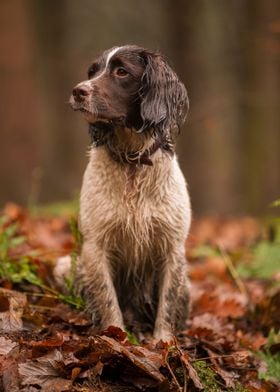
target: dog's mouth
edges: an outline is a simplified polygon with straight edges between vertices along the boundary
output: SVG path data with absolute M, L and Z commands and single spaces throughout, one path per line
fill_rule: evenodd
M 87 108 L 81 105 L 82 104 L 77 104 L 76 102 L 72 102 L 70 99 L 70 105 L 72 109 L 76 112 L 80 112 L 84 116 L 88 123 L 93 123 L 97 121 L 99 121 L 99 119 L 96 113 L 94 113 Z
M 99 125 L 103 124 L 108 125 L 112 124 L 119 125 L 124 125 L 125 121 L 125 116 L 123 115 L 118 115 L 114 117 L 105 116 L 100 113 L 91 111 L 85 104 L 84 102 L 76 102 L 73 98 L 73 96 L 71 96 L 69 102 L 72 109 L 76 112 L 80 112 L 88 123 L 91 125 L 97 124 Z
M 77 108 L 73 110 L 78 111 L 82 113 L 88 123 L 93 125 L 96 124 L 111 124 L 112 122 L 112 120 L 107 118 L 105 118 L 95 113 L 94 113 L 83 107 L 79 107 L 81 108 Z
M 70 104 L 72 108 L 74 111 L 78 111 L 84 114 L 91 114 L 91 115 L 93 114 L 89 111 L 91 110 L 89 110 L 84 107 L 80 105 L 78 105 L 75 103 L 73 104 L 70 100 Z
M 83 113 L 90 114 L 90 111 L 82 107 L 78 108 L 74 108 L 74 111 L 79 111 Z

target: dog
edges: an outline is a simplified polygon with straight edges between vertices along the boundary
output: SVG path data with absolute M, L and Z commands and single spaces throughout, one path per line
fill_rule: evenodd
M 81 287 L 87 310 L 92 316 L 93 323 L 102 330 L 112 325 L 125 329 L 124 314 L 132 315 L 134 322 L 142 325 L 144 330 L 151 330 L 155 339 L 169 341 L 177 330 L 185 329 L 188 313 L 190 287 L 185 256 L 185 242 L 189 229 L 191 218 L 190 202 L 185 180 L 179 167 L 175 152 L 176 138 L 187 114 L 189 105 L 186 89 L 161 54 L 134 45 L 127 45 L 107 50 L 95 60 L 89 68 L 87 79 L 74 87 L 69 103 L 73 109 L 82 113 L 89 124 L 91 143 L 89 161 L 84 176 L 80 199 L 80 228 L 84 241 L 78 262 L 76 281 Z

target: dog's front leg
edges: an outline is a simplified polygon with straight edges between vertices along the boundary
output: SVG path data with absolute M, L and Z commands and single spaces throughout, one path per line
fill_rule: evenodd
M 154 337 L 159 340 L 168 341 L 172 340 L 175 330 L 184 329 L 189 309 L 189 291 L 190 285 L 187 270 L 187 262 L 184 255 L 184 250 L 183 252 L 170 254 L 163 266 L 160 283 L 159 292 L 159 300 L 157 314 L 154 331 Z
M 111 325 L 124 329 L 123 317 L 119 305 L 116 293 L 111 274 L 110 265 L 106 252 L 90 242 L 85 242 L 83 245 L 81 254 L 78 265 L 77 285 L 81 286 L 84 298 L 85 298 L 87 311 L 92 315 L 93 322 L 102 329 L 104 329 Z

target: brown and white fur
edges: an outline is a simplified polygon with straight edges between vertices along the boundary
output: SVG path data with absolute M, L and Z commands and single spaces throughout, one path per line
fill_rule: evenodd
M 175 139 L 188 111 L 188 100 L 185 88 L 163 57 L 159 54 L 140 47 L 127 45 L 122 47 L 116 47 L 104 52 L 90 67 L 87 80 L 78 84 L 74 89 L 70 101 L 72 108 L 83 112 L 90 125 L 92 143 L 89 154 L 89 162 L 84 175 L 80 201 L 80 228 L 84 240 L 78 264 L 77 283 L 81 286 L 87 309 L 96 325 L 103 329 L 111 325 L 124 329 L 124 314 L 132 314 L 135 321 L 152 329 L 154 338 L 169 340 L 174 332 L 185 327 L 189 304 L 189 284 L 185 254 L 185 243 L 191 220 L 190 203 L 185 181 L 174 152 Z

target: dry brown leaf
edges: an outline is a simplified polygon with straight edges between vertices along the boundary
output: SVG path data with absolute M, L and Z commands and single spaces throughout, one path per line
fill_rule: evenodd
M 226 318 L 227 317 L 237 318 L 244 315 L 247 310 L 247 305 L 248 301 L 245 295 L 234 289 L 229 284 L 225 284 L 221 283 L 220 285 L 216 287 L 212 285 L 201 287 L 198 285 L 194 285 L 193 296 L 193 312 L 195 315 L 205 313 L 211 313 L 217 316 Z
M 13 357 L 6 356 L 2 358 L 1 357 L 0 366 L 0 371 L 1 387 L 3 388 L 3 392 L 17 392 L 20 390 L 19 387 L 20 381 L 18 371 L 18 366 L 17 359 Z
M 267 338 L 265 338 L 263 334 L 259 332 L 255 332 L 253 333 L 251 332 L 245 333 L 239 329 L 236 334 L 239 340 L 243 347 L 247 348 L 253 351 L 257 351 L 263 346 L 267 343 Z
M 212 275 L 221 279 L 228 279 L 227 270 L 227 268 L 223 258 L 218 256 L 216 257 L 209 257 L 205 259 L 205 260 L 190 264 L 190 276 L 192 280 L 196 280 L 200 281 Z
M 238 347 L 238 343 L 237 339 L 235 335 L 235 330 L 233 325 L 225 320 L 212 314 L 205 313 L 200 316 L 194 317 L 192 321 L 190 330 L 188 332 L 188 336 L 194 336 L 200 343 L 203 349 L 206 347 L 209 347 L 220 353 L 222 352 L 226 353 L 230 353 Z
M 216 246 L 221 246 L 227 251 L 236 249 L 245 245 L 248 245 L 255 241 L 261 234 L 261 227 L 259 221 L 253 218 L 245 216 L 246 217 L 233 218 L 209 217 L 195 220 L 191 228 L 191 233 L 188 240 L 188 244 L 194 246 L 199 244 L 206 243 Z
M 0 288 L 0 330 L 7 331 L 5 332 L 16 331 L 22 329 L 22 317 L 24 309 L 27 304 L 27 299 L 25 295 L 16 291 Z
M 19 373 L 22 378 L 22 385 L 30 386 L 35 385 L 40 385 L 45 392 L 49 391 L 58 392 L 69 389 L 72 384 L 72 381 L 64 378 L 61 375 L 59 364 L 63 364 L 63 357 L 59 350 L 55 350 L 42 357 L 32 360 L 28 360 L 24 363 L 19 363 Z
M 191 364 L 187 355 L 188 354 L 182 353 L 180 351 L 180 358 L 182 362 L 186 368 L 188 372 L 188 374 L 190 378 L 193 382 L 196 388 L 200 390 L 201 390 L 204 388 L 200 380 L 196 371 Z
M 13 340 L 8 339 L 3 336 L 0 336 L 0 355 L 7 355 L 17 344 L 18 343 L 11 341 Z
M 101 334 L 111 338 L 113 338 L 118 341 L 122 342 L 122 341 L 126 340 L 128 334 L 121 329 L 117 327 L 113 326 L 109 326 L 106 330 L 103 330 Z
M 106 351 L 113 353 L 122 355 L 129 360 L 132 364 L 140 369 L 148 375 L 157 381 L 161 382 L 166 378 L 159 372 L 158 367 L 158 361 L 151 361 L 151 359 L 146 356 L 140 355 L 142 356 L 136 355 L 130 350 L 128 346 L 124 346 L 118 342 L 113 339 L 106 336 L 99 336 L 93 339 L 98 344 Z M 143 354 L 143 352 L 140 353 Z
M 64 342 L 64 337 L 62 333 L 57 333 L 55 337 L 49 339 L 43 340 L 33 341 L 35 340 L 26 341 L 22 340 L 21 343 L 23 343 L 33 347 L 48 347 L 46 348 L 61 347 Z
M 24 218 L 26 218 L 26 211 L 20 206 L 14 203 L 10 202 L 4 206 L 3 212 L 9 219 L 13 221 L 17 220 L 21 220 Z

